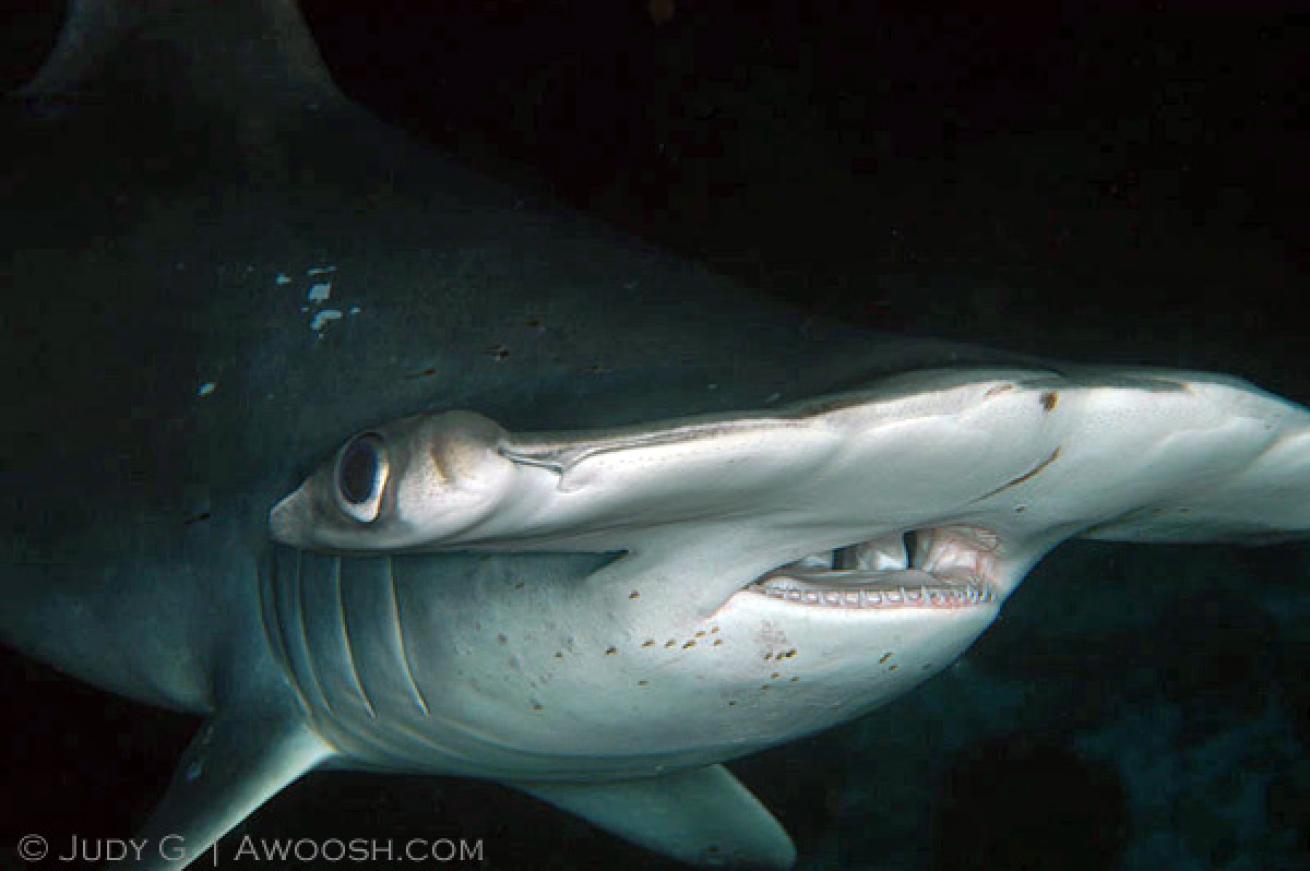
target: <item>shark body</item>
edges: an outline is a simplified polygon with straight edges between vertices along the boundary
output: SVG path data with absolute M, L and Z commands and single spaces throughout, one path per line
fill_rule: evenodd
M 703 270 L 569 216 L 542 210 L 427 153 L 341 100 L 314 74 L 263 103 L 269 126 L 200 156 L 170 156 L 153 192 L 125 205 L 114 198 L 126 170 L 100 165 L 69 209 L 83 222 L 75 235 L 38 217 L 21 232 L 8 268 L 17 288 L 51 287 L 77 312 L 41 367 L 15 362 L 27 447 L 5 510 L 14 534 L 3 574 L 5 643 L 108 690 L 207 718 L 142 836 L 183 835 L 186 852 L 142 857 L 140 867 L 182 867 L 303 772 L 330 767 L 467 776 L 507 782 L 642 845 L 693 864 L 789 867 L 796 856 L 784 829 L 719 763 L 844 722 L 892 699 L 946 667 L 980 635 L 1033 564 L 1066 537 L 1161 541 L 1304 536 L 1310 528 L 1310 413 L 1233 378 L 1182 372 L 1057 366 L 945 343 L 899 340 L 837 325 L 801 328 L 789 310 L 750 299 Z M 34 155 L 53 142 L 103 141 L 124 119 L 93 109 L 20 129 Z M 285 7 L 274 3 L 253 18 L 294 36 Z M 32 296 L 16 321 L 49 324 L 50 313 Z M 83 412 L 78 427 L 59 425 L 71 402 Z M 18 199 L 41 202 L 37 173 Z

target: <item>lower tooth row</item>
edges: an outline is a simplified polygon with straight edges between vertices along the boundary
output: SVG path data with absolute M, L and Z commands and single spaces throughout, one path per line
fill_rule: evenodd
M 925 602 L 939 606 L 987 603 L 993 601 L 993 594 L 987 589 L 979 590 L 973 583 L 962 589 L 955 588 L 947 590 L 923 588 L 875 591 L 800 590 L 751 584 L 749 590 L 779 599 L 806 604 L 840 607 L 878 607 L 907 603 L 916 605 Z

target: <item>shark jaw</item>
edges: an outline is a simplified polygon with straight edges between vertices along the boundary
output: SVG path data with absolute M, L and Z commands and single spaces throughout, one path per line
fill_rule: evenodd
M 770 572 L 745 587 L 746 592 L 801 606 L 864 610 L 924 608 L 937 609 L 966 608 L 991 604 L 997 597 L 993 576 L 1000 539 L 992 532 L 976 527 L 944 527 L 887 536 L 823 554 L 814 554 Z

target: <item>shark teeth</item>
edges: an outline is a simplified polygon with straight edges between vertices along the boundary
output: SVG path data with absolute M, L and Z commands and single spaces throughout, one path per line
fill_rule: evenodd
M 873 589 L 822 589 L 789 587 L 779 583 L 754 582 L 745 588 L 749 592 L 792 603 L 824 608 L 866 609 L 871 608 L 915 608 L 944 609 L 970 607 L 993 602 L 996 595 L 980 581 L 972 581 L 960 586 L 952 585 L 904 587 Z M 770 582 L 784 582 L 789 579 L 776 575 Z

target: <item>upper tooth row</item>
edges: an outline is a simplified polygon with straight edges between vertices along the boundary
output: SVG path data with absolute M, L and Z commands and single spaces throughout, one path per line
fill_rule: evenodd
M 876 571 L 903 570 L 909 567 L 909 561 L 902 535 L 898 533 L 858 544 L 851 549 L 854 557 L 854 564 L 846 567 L 862 571 Z M 830 570 L 834 568 L 834 550 L 821 553 L 810 554 L 784 568 L 795 570 Z
M 928 603 L 934 605 L 971 604 L 992 602 L 993 593 L 987 588 L 980 589 L 971 583 L 962 589 L 930 589 L 926 587 L 914 588 L 901 587 L 897 590 L 871 591 L 867 590 L 825 591 L 787 589 L 754 584 L 749 587 L 752 591 L 780 599 L 807 604 L 853 607 L 878 607 L 887 605 Z

